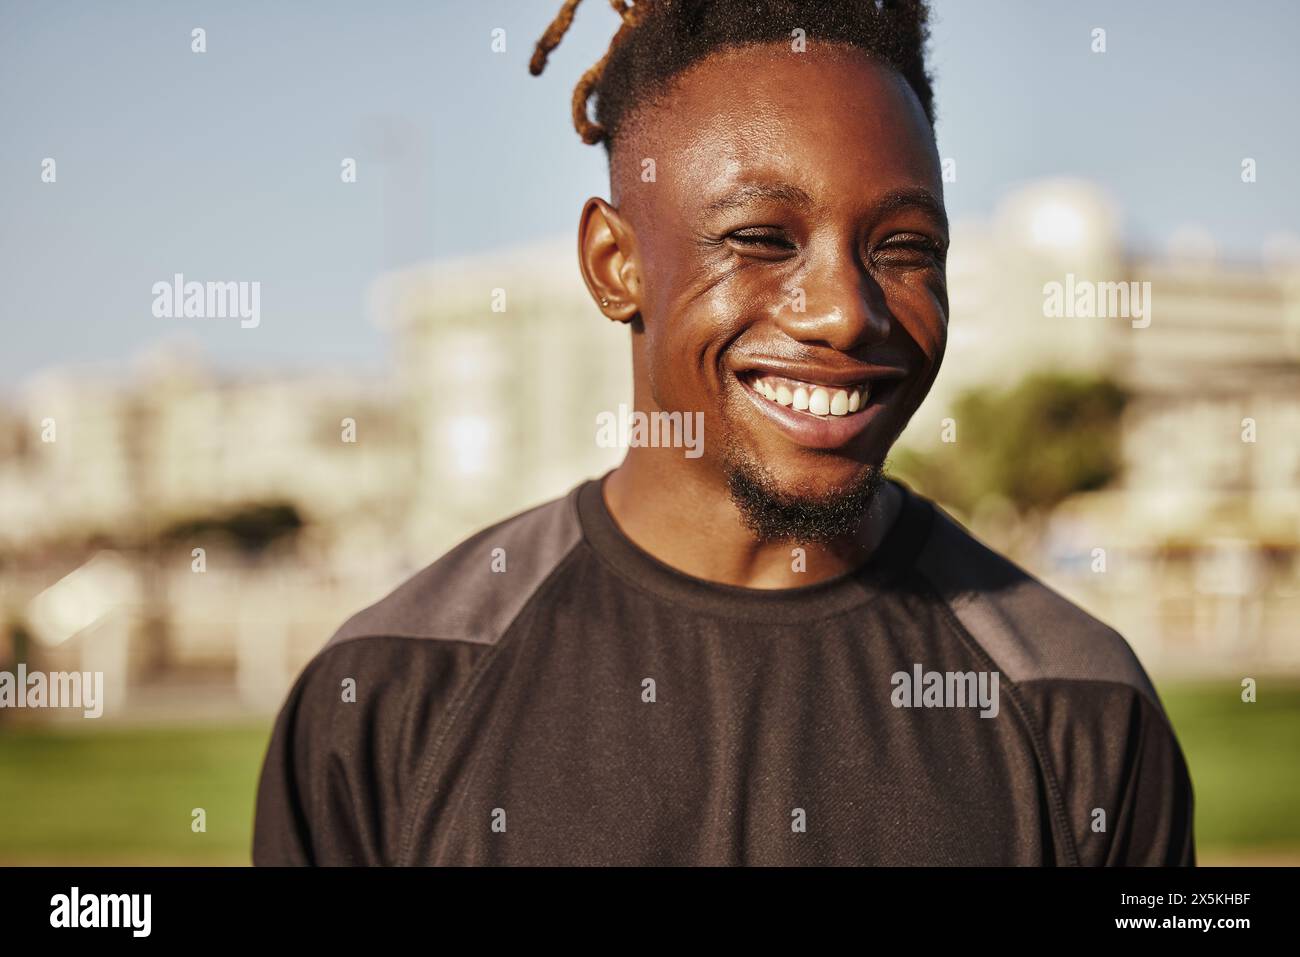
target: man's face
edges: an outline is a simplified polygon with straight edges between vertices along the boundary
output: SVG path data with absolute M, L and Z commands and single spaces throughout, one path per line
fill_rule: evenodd
M 818 507 L 847 497 L 871 484 L 894 441 L 927 393 L 937 372 L 946 342 L 947 302 L 944 263 L 948 239 L 939 161 L 924 112 L 902 77 L 859 52 L 842 48 L 793 55 L 781 46 L 752 46 L 713 55 L 682 75 L 665 101 L 650 108 L 644 133 L 633 134 L 615 162 L 622 211 L 634 228 L 641 265 L 643 334 L 633 339 L 639 388 L 648 387 L 658 410 L 705 412 L 704 463 L 735 481 L 737 474 L 775 500 Z M 629 156 L 629 148 L 655 160 L 655 182 L 641 182 L 642 158 Z

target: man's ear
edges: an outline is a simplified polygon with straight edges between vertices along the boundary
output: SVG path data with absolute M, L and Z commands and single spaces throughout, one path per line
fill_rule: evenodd
M 578 229 L 579 261 L 585 283 L 603 313 L 612 320 L 628 323 L 640 314 L 642 288 L 635 248 L 635 237 L 629 224 L 621 218 L 617 210 L 598 197 L 592 197 L 584 204 Z

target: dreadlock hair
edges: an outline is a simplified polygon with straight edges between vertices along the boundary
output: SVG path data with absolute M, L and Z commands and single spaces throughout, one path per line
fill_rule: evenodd
M 928 11 L 926 0 L 636 0 L 608 0 L 622 21 L 604 56 L 582 75 L 573 92 L 572 111 L 575 128 L 586 144 L 601 143 L 610 155 L 621 131 L 637 110 L 665 91 L 673 78 L 717 50 L 757 43 L 790 43 L 795 28 L 802 28 L 810 43 L 833 42 L 856 47 L 889 65 L 903 77 L 917 95 L 933 130 L 934 118 L 932 84 L 925 65 L 925 46 L 928 39 Z M 564 0 L 560 11 L 539 40 L 530 62 L 530 73 L 538 76 L 571 24 L 580 0 Z M 596 120 L 588 116 L 588 100 L 596 96 Z

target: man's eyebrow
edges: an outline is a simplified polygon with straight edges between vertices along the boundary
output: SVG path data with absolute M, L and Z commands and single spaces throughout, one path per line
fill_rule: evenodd
M 758 200 L 768 200 L 806 207 L 812 205 L 812 199 L 803 189 L 792 184 L 782 182 L 767 184 L 752 183 L 742 185 L 733 191 L 706 204 L 703 211 L 707 214 L 714 214 L 736 208 Z
M 790 183 L 781 182 L 768 184 L 751 183 L 742 185 L 733 191 L 706 204 L 703 211 L 707 214 L 714 214 L 737 208 L 758 200 L 778 201 L 801 207 L 814 205 L 811 196 L 801 188 Z M 875 201 L 873 205 L 877 212 L 886 213 L 908 208 L 918 208 L 927 213 L 946 229 L 948 221 L 944 205 L 932 191 L 923 187 L 910 187 L 890 191 Z
M 923 187 L 911 187 L 891 191 L 877 200 L 874 206 L 878 212 L 887 213 L 909 208 L 917 208 L 927 213 L 946 229 L 948 228 L 948 220 L 943 203 L 932 191 Z

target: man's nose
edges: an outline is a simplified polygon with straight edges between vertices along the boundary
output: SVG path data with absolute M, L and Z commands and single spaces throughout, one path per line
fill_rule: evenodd
M 859 263 L 840 260 L 808 275 L 792 289 L 786 305 L 779 313 L 779 325 L 786 334 L 805 344 L 822 344 L 841 352 L 849 352 L 860 347 L 884 342 L 889 335 L 891 320 L 882 288 Z

